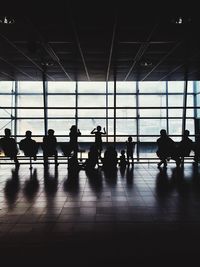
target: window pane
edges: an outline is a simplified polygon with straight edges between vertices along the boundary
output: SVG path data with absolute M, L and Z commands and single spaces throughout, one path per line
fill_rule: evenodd
M 173 137 L 173 140 L 176 141 L 180 141 L 182 133 L 182 119 L 169 119 L 169 135 L 180 135 L 180 137 Z
M 116 122 L 116 131 L 117 135 L 135 135 L 136 133 L 136 120 L 134 119 L 117 119 Z M 117 137 L 117 141 L 125 141 L 123 140 L 127 137 Z
M 75 109 L 48 109 L 48 116 L 49 118 L 56 117 L 56 118 L 63 117 L 67 117 L 74 118 L 75 116 Z
M 166 82 L 139 82 L 139 92 L 142 93 L 166 93 Z
M 81 95 L 79 96 L 78 97 L 78 103 L 79 107 L 105 107 L 106 105 L 106 99 L 104 95 L 90 95 L 84 96 L 86 95 Z
M 11 95 L 0 95 L 1 102 L 0 106 L 1 104 L 0 109 L 0 117 L 8 117 L 10 116 L 12 111 L 10 110 L 12 109 L 5 109 L 2 107 L 11 107 L 12 105 L 12 100 L 13 96 Z M 14 110 L 13 111 L 14 113 Z
M 0 81 L 0 92 L 3 93 L 11 93 L 12 91 L 13 86 L 13 82 L 11 81 Z
M 69 133 L 71 126 L 75 124 L 75 120 L 73 119 L 49 119 L 48 122 L 48 129 L 54 129 L 55 133 L 55 135 L 65 135 L 67 136 L 65 137 L 58 137 L 58 141 L 62 142 L 69 141 L 69 137 L 67 137 L 68 134 L 69 136 Z
M 84 117 L 104 117 L 105 119 L 106 115 L 106 110 L 104 109 L 82 109 L 78 110 L 78 116 L 79 118 Z
M 135 107 L 136 105 L 136 96 L 134 95 L 117 95 L 116 98 L 116 106 L 119 107 Z
M 116 112 L 116 116 L 119 117 L 125 117 L 123 118 L 132 117 L 136 117 L 136 109 L 117 109 Z
M 142 107 L 166 107 L 166 97 L 161 95 L 140 95 L 139 98 L 139 105 Z
M 30 119 L 19 119 L 18 122 L 18 135 L 24 135 L 27 130 L 28 130 L 32 131 L 32 134 L 35 135 L 44 135 L 44 120 L 36 119 L 38 120 Z M 40 137 L 35 137 L 33 138 L 37 141 L 41 141 L 43 139 Z
M 105 93 L 106 91 L 106 83 L 104 82 L 78 82 L 78 93 Z
M 49 95 L 48 98 L 48 107 L 75 107 L 75 96 L 67 95 Z
M 18 98 L 18 106 L 21 107 L 43 107 L 43 96 L 37 95 L 39 96 L 29 95 L 19 95 Z
M 168 92 L 171 93 L 183 93 L 184 91 L 184 81 L 169 81 L 168 84 Z
M 153 119 L 141 119 L 140 122 L 140 134 L 145 135 L 159 135 L 161 129 L 166 129 L 166 120 L 164 119 L 157 119 L 151 120 Z M 150 138 L 145 138 L 146 141 L 151 141 L 153 140 L 152 137 L 148 137 Z M 140 139 L 142 142 L 143 138 L 143 137 L 141 137 Z
M 21 81 L 17 84 L 19 85 L 18 92 L 21 93 L 42 93 L 43 91 L 43 82 L 39 82 L 35 81 L 32 82 L 28 81 Z
M 48 93 L 75 93 L 75 91 L 76 83 L 74 82 L 48 82 Z
M 117 82 L 116 85 L 116 92 L 119 93 L 135 93 L 136 91 L 136 83 L 134 82 Z

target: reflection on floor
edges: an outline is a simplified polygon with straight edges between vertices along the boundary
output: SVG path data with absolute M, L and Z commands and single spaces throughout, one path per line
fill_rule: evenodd
M 41 266 L 66 266 L 67 262 L 71 266 L 126 266 L 131 263 L 144 264 L 152 262 L 156 265 L 162 261 L 162 266 L 172 263 L 189 263 L 196 258 L 199 252 L 200 230 L 200 167 L 194 167 L 190 164 L 186 164 L 183 168 L 178 169 L 172 164 L 166 169 L 157 170 L 156 165 L 138 164 L 131 168 L 123 170 L 117 169 L 116 173 L 106 173 L 100 169 L 87 174 L 83 169 L 78 173 L 68 173 L 67 167 L 62 165 L 56 170 L 52 164 L 47 172 L 42 165 L 35 165 L 31 173 L 25 164 L 17 171 L 10 166 L 0 166 L 0 262 L 4 262 L 4 266 L 20 262 L 20 266 Z

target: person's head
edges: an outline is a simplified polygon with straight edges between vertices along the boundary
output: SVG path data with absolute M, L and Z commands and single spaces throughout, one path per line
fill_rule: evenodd
M 98 125 L 97 127 L 97 131 L 101 131 L 101 126 Z
M 27 130 L 25 134 L 27 138 L 31 138 L 32 134 L 33 133 L 29 130 Z
M 184 133 L 184 137 L 188 137 L 190 133 L 189 130 L 185 130 Z
M 77 126 L 76 125 L 72 125 L 70 129 L 71 132 L 76 132 L 77 130 Z
M 49 129 L 48 131 L 48 135 L 53 136 L 54 134 L 54 130 L 53 129 Z
M 160 131 L 160 135 L 163 137 L 167 136 L 167 133 L 165 129 L 161 129 Z
M 125 150 L 121 150 L 121 155 L 125 155 Z
M 128 142 L 132 142 L 132 137 L 130 135 L 128 138 Z
M 11 135 L 11 130 L 7 128 L 5 128 L 4 132 L 6 137 L 10 137 Z

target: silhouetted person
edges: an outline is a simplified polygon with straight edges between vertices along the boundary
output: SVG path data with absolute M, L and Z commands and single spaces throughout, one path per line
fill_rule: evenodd
M 33 157 L 35 161 L 37 159 L 37 155 L 36 157 L 38 150 L 38 145 L 35 140 L 32 139 L 32 132 L 28 130 L 29 131 L 26 131 L 25 135 L 26 137 L 19 142 L 19 146 L 20 150 L 22 150 L 23 151 L 25 156 L 29 157 Z
M 95 134 L 95 142 L 99 155 L 100 159 L 101 158 L 102 146 L 102 135 L 105 134 L 106 134 L 105 127 L 102 129 L 104 130 L 102 133 L 101 128 L 101 126 L 97 126 L 97 128 L 94 128 L 91 132 L 91 134 Z
M 96 165 L 98 165 L 98 157 L 99 155 L 98 150 L 96 145 L 95 144 L 91 146 L 89 151 L 88 154 L 88 159 L 86 160 L 85 167 L 87 170 L 91 170 L 95 168 Z
M 70 136 L 69 146 L 71 153 L 72 151 L 75 156 L 76 157 L 77 157 L 78 149 L 78 136 L 82 135 L 81 134 L 80 130 L 76 128 L 78 127 L 76 125 L 72 125 L 70 129 L 69 138 Z
M 125 153 L 125 150 L 121 150 L 120 160 L 119 164 L 120 168 L 125 168 L 127 164 Z
M 127 141 L 126 142 L 126 150 L 127 158 L 127 162 L 128 166 L 130 164 L 129 160 L 130 158 L 132 162 L 132 166 L 134 162 L 133 157 L 134 150 L 135 144 L 132 140 L 132 138 L 133 137 L 129 136 Z
M 55 165 L 57 166 L 59 165 L 57 160 L 58 156 L 57 147 L 57 139 L 54 135 L 54 131 L 53 129 L 49 129 L 48 131 L 48 135 L 43 137 L 42 150 L 43 148 L 44 165 L 47 166 L 48 164 L 48 157 L 50 156 L 54 156 L 55 160 Z
M 194 146 L 193 141 L 189 138 L 189 134 L 190 134 L 189 130 L 185 130 L 183 134 L 182 139 L 178 145 L 178 155 L 181 157 L 185 157 L 189 156 L 191 152 L 194 148 Z
M 157 139 L 157 141 L 158 149 L 156 153 L 160 160 L 161 160 L 158 164 L 158 169 L 163 163 L 165 168 L 166 166 L 167 168 L 167 160 L 171 160 L 169 159 L 171 158 L 176 161 L 176 165 L 179 166 L 180 162 L 180 160 L 178 157 L 177 153 L 177 149 L 175 143 L 167 134 L 165 129 L 161 129 L 160 134 L 160 138 Z
M 9 159 L 13 159 L 15 163 L 15 166 L 18 168 L 20 164 L 19 163 L 17 157 L 18 149 L 17 144 L 14 138 L 11 137 L 11 130 L 7 128 L 4 130 L 5 136 L 0 139 L 0 146 L 3 151 L 5 155 L 6 156 L 11 158 Z
M 200 162 L 200 135 L 199 133 L 196 137 L 196 140 L 194 146 L 194 163 L 197 164 Z
M 113 146 L 109 146 L 107 150 L 105 151 L 103 160 L 103 166 L 105 170 L 112 170 L 116 169 L 118 159 L 117 158 L 117 152 Z

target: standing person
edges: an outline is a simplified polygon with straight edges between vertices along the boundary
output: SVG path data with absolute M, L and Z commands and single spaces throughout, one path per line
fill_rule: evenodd
M 82 135 L 81 134 L 80 130 L 76 128 L 78 127 L 76 125 L 72 125 L 70 129 L 70 131 L 69 135 L 70 139 L 69 143 L 70 151 L 73 152 L 75 157 L 77 158 L 78 148 L 78 136 Z
M 130 158 L 132 162 L 132 166 L 134 162 L 133 157 L 134 150 L 135 144 L 132 140 L 132 138 L 133 137 L 129 136 L 127 141 L 126 142 L 126 146 L 127 162 L 128 166 L 130 163 L 129 164 L 129 160 Z
M 97 128 L 94 128 L 91 132 L 91 134 L 95 134 L 95 142 L 98 152 L 100 158 L 101 158 L 102 146 L 102 135 L 105 134 L 106 134 L 105 126 L 103 129 L 103 133 L 101 130 L 101 126 L 97 126 Z
M 176 165 L 179 166 L 180 164 L 180 160 L 177 153 L 177 149 L 174 141 L 168 136 L 166 131 L 165 129 L 161 129 L 160 132 L 160 136 L 157 140 L 157 143 L 158 149 L 156 153 L 160 160 L 160 161 L 158 164 L 158 168 L 160 168 L 163 163 L 165 168 L 166 166 L 167 168 L 167 160 L 169 160 L 171 158 L 176 161 Z
M 18 168 L 20 164 L 17 158 L 18 149 L 17 144 L 14 138 L 11 138 L 11 130 L 7 128 L 4 130 L 5 136 L 0 139 L 0 146 L 3 151 L 5 155 L 5 156 L 9 157 L 14 160 L 16 168 Z
M 44 165 L 47 166 L 48 164 L 48 157 L 54 155 L 55 162 L 55 166 L 57 166 L 59 165 L 57 159 L 58 155 L 57 148 L 57 139 L 54 135 L 54 131 L 53 129 L 49 129 L 48 131 L 48 135 L 43 137 L 42 150 L 43 148 Z
M 126 167 L 127 163 L 125 153 L 126 153 L 125 150 L 121 150 L 120 160 L 119 165 L 121 169 L 122 167 L 122 169 Z

